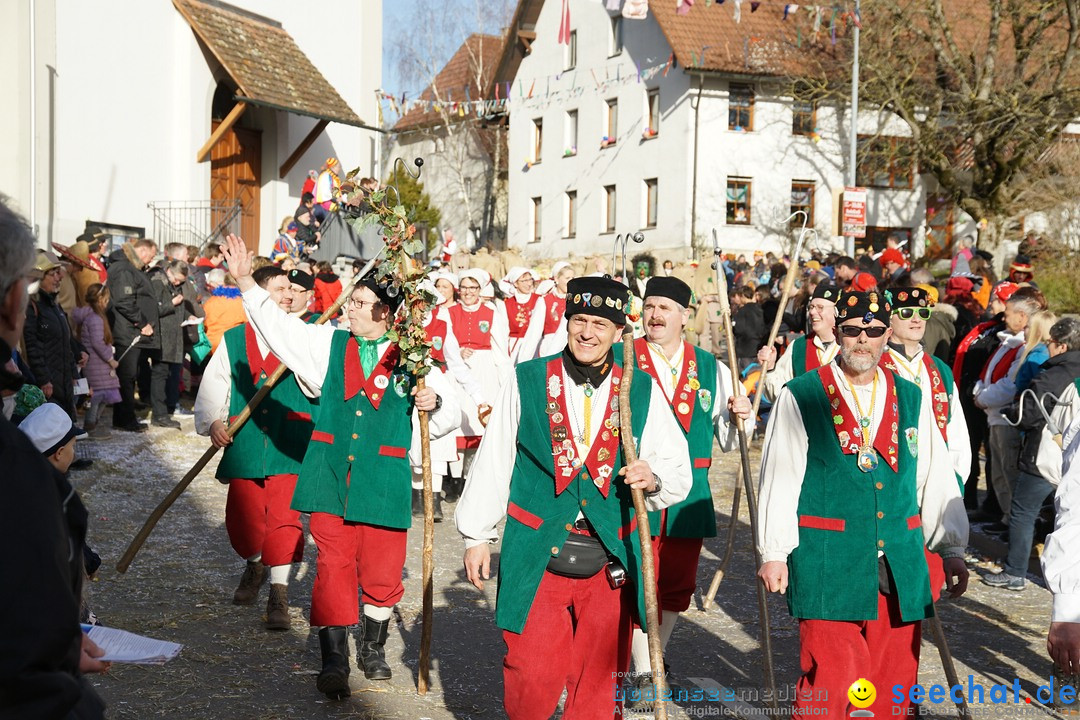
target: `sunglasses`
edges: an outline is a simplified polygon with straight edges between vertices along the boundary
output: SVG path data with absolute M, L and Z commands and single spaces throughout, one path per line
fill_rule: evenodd
M 932 312 L 932 308 L 922 307 L 904 307 L 893 311 L 897 315 L 904 320 L 910 320 L 917 314 L 919 318 L 926 320 L 930 319 Z
M 841 325 L 838 329 L 843 336 L 850 338 L 858 338 L 862 333 L 866 334 L 868 338 L 878 338 L 884 335 L 888 328 L 881 326 L 875 326 L 867 327 L 852 325 Z

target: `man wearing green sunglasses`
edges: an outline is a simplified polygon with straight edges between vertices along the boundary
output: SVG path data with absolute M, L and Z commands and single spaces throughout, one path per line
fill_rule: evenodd
M 923 406 L 931 409 L 936 428 L 947 445 L 951 462 L 962 496 L 964 480 L 970 468 L 971 454 L 967 425 L 951 369 L 945 361 L 925 351 L 922 341 L 933 310 L 931 297 L 924 289 L 916 287 L 899 287 L 890 291 L 893 301 L 890 323 L 892 332 L 886 351 L 881 358 L 881 365 L 920 387 Z M 938 599 L 944 580 L 941 558 L 931 553 L 926 553 L 934 601 Z
M 924 351 L 922 343 L 929 320 L 934 310 L 928 293 L 920 287 L 900 287 L 890 291 L 893 301 L 890 323 L 892 334 L 886 351 L 882 358 L 882 364 L 920 387 L 924 404 L 932 409 L 936 426 L 948 445 L 953 466 L 959 478 L 965 477 L 970 468 L 971 454 L 965 417 L 957 395 L 957 389 L 951 369 L 946 362 Z

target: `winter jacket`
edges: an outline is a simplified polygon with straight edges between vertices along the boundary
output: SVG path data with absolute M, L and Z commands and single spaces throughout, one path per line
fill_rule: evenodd
M 1047 392 L 1058 398 L 1080 375 L 1080 350 L 1070 350 L 1046 360 L 1029 384 L 1030 393 L 1018 393 L 1010 406 L 1004 411 L 1004 415 L 1012 422 L 1019 420 L 1019 428 L 1024 434 L 1018 465 L 1020 470 L 1040 477 L 1044 477 L 1037 464 L 1041 444 L 1053 440 L 1044 440 L 1042 431 L 1047 422 L 1037 405 Z M 1043 405 L 1048 415 L 1053 412 L 1057 401 L 1046 395 Z M 1045 478 L 1054 481 L 1060 478 Z
M 1019 355 L 1023 350 L 1025 335 L 1023 331 L 1014 334 L 1002 329 L 998 334 L 1001 343 L 984 368 L 973 390 L 974 396 L 978 404 L 983 407 L 987 416 L 988 425 L 992 427 L 1006 424 L 1000 411 L 1009 405 L 1016 394 L 1016 374 L 1020 366 Z M 1005 360 L 1009 352 L 1016 349 L 1017 353 L 1010 362 L 1008 370 L 996 381 L 992 381 L 1000 363 Z
M 150 324 L 154 329 L 154 334 L 141 339 L 137 345 L 139 349 L 160 349 L 158 304 L 154 291 L 140 261 L 129 243 L 110 254 L 107 285 L 111 298 L 107 313 L 117 347 L 127 347 L 145 325 Z
M 210 297 L 204 302 L 205 320 L 204 330 L 213 350 L 215 351 L 224 333 L 231 328 L 244 323 L 247 319 L 240 290 L 234 287 L 221 287 L 213 290 Z
M 78 355 L 67 316 L 58 304 L 56 294 L 37 292 L 27 305 L 24 341 L 27 362 L 38 386 L 53 384 L 53 400 L 70 413 L 74 408 L 73 386 Z
M 1029 386 L 1032 380 L 1040 371 L 1042 365 L 1050 358 L 1048 346 L 1044 343 L 1040 343 L 1031 349 L 1031 350 L 1024 358 L 1015 376 L 1016 393 L 1019 394 Z
M 89 358 L 83 372 L 92 390 L 101 391 L 119 387 L 119 381 L 108 362 L 114 357 L 114 347 L 104 341 L 104 319 L 88 306 L 83 306 L 73 311 L 73 319 L 81 342 Z
M 923 340 L 923 345 L 927 352 L 949 363 L 949 350 L 957 331 L 956 322 L 958 318 L 958 312 L 956 307 L 945 303 L 938 303 L 934 307 L 930 318 L 927 322 Z
M 330 308 L 340 295 L 343 289 L 339 277 L 333 273 L 319 273 L 315 278 L 314 288 L 315 292 L 311 309 L 313 312 L 324 313 Z
M 87 527 L 87 511 L 67 480 L 44 459 L 27 437 L 10 422 L 0 416 L 0 467 L 4 467 L 4 481 L 0 483 L 0 506 L 11 509 L 0 528 L 0 544 L 5 550 L 1 567 L 9 583 L 0 597 L 0 617 L 6 618 L 0 658 L 0 715 L 6 718 L 104 718 L 104 704 L 78 671 L 82 634 L 79 624 L 82 577 L 82 553 L 73 550 L 84 543 Z
M 735 350 L 738 358 L 744 358 L 755 357 L 762 344 L 762 337 L 766 334 L 764 316 L 761 306 L 754 302 L 748 302 L 734 313 L 732 317 L 732 327 L 735 340 Z
M 177 364 L 183 363 L 184 348 L 182 323 L 187 317 L 183 309 L 185 304 L 173 305 L 173 298 L 177 296 L 183 297 L 183 288 L 174 286 L 169 281 L 165 271 L 159 268 L 154 268 L 148 273 L 157 302 L 159 317 L 159 340 L 162 353 L 162 362 Z

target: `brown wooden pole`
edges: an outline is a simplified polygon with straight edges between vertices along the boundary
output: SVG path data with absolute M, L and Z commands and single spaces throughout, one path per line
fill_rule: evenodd
M 417 694 L 426 695 L 430 682 L 430 653 L 433 625 L 433 538 L 434 532 L 432 475 L 430 445 L 429 413 L 425 411 L 418 411 L 421 440 L 424 516 L 424 533 L 422 553 L 422 585 L 423 589 L 422 626 Z M 417 390 L 423 390 L 426 386 L 424 377 L 417 379 Z
M 735 530 L 739 512 L 740 486 L 736 484 L 733 499 L 725 548 L 720 565 L 703 600 L 703 611 L 709 611 L 713 607 L 717 593 L 733 553 Z M 765 347 L 772 347 L 778 334 L 783 318 L 783 311 L 792 292 L 802 243 L 801 233 L 793 255 L 793 266 L 785 277 L 778 309 Z M 751 419 L 756 424 L 764 387 L 764 381 L 768 371 L 763 366 L 752 406 Z M 718 256 L 716 262 L 721 263 Z M 720 266 L 719 272 L 724 272 Z
M 714 241 L 717 285 L 721 307 L 721 316 L 725 330 L 729 368 L 732 376 L 733 392 L 738 393 L 741 385 L 734 345 L 734 337 L 726 277 L 723 271 L 719 247 L 714 230 Z M 746 494 L 752 540 L 751 544 L 754 556 L 755 570 L 761 564 L 757 544 L 757 506 L 752 484 L 752 475 L 749 456 L 748 443 L 741 417 L 734 416 L 738 437 L 744 490 Z M 770 623 L 766 592 L 762 582 L 755 582 L 758 597 L 759 615 L 761 626 L 761 641 L 763 656 L 763 668 L 766 684 L 769 691 L 769 703 L 774 709 L 778 707 L 778 701 L 772 656 Z M 714 584 L 718 584 L 714 577 Z
M 434 512 L 430 443 L 429 413 L 425 411 L 418 411 L 421 443 L 424 520 L 424 533 L 422 551 L 422 624 L 417 689 L 418 695 L 426 695 L 430 684 L 430 654 L 433 626 L 433 562 Z M 400 271 L 403 278 L 408 278 L 411 273 L 408 256 L 403 256 L 400 261 Z M 417 391 L 427 388 L 425 380 L 422 376 L 417 378 Z M 422 323 L 423 317 L 417 317 L 418 312 L 413 312 L 411 320 L 416 323 Z
M 934 633 L 935 641 L 950 687 L 959 685 L 959 680 L 953 660 L 936 607 L 930 620 Z M 957 703 L 958 715 L 962 720 L 973 720 L 970 710 L 965 699 L 961 693 L 961 700 Z
M 133 560 L 161 518 L 216 453 L 219 448 L 211 446 L 173 488 L 151 513 L 125 551 L 116 567 L 118 572 L 125 573 Z M 284 364 L 279 364 L 278 368 L 272 373 L 227 429 L 228 436 L 233 438 L 240 428 L 250 417 L 253 411 L 269 393 L 272 388 L 288 370 Z M 382 254 L 376 255 L 353 279 L 343 291 L 334 303 L 314 324 L 322 325 L 338 312 L 351 295 L 356 282 L 368 273 Z
M 663 650 L 659 630 L 659 609 L 654 561 L 648 515 L 643 491 L 632 487 L 631 492 L 636 515 L 642 562 L 642 576 L 646 613 L 646 627 L 653 678 L 657 698 L 654 704 L 654 716 L 659 720 L 667 720 L 666 702 L 662 700 L 667 686 L 663 657 Z M 625 466 L 637 461 L 637 451 L 634 441 L 630 401 L 630 391 L 634 370 L 633 337 L 631 327 L 627 325 L 622 336 L 623 348 L 623 374 L 619 394 L 620 431 Z

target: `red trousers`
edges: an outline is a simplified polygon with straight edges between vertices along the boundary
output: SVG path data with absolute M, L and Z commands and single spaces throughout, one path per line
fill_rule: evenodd
M 263 479 L 230 479 L 227 498 L 225 524 L 232 548 L 244 559 L 261 553 L 263 565 L 272 566 L 287 565 L 302 560 L 304 542 L 300 513 L 289 508 L 297 481 L 297 474 L 272 475 Z
M 931 553 L 928 549 L 924 548 L 924 552 L 926 557 L 930 580 L 930 588 L 933 601 L 936 602 L 940 597 L 946 579 L 941 556 L 935 553 Z
M 653 538 L 654 554 L 657 576 L 659 610 L 680 613 L 688 609 L 696 587 L 696 579 L 703 538 L 693 538 L 671 537 L 664 532 L 658 537 Z
M 405 530 L 346 521 L 339 516 L 327 513 L 312 512 L 309 529 L 318 549 L 317 570 L 312 592 L 311 626 L 347 626 L 359 623 L 358 586 L 362 588 L 363 603 L 390 608 L 403 597 L 402 572 L 406 557 L 407 535 Z
M 612 589 L 602 571 L 588 579 L 572 579 L 546 572 L 539 586 L 522 633 L 503 632 L 507 650 L 504 660 L 504 708 L 509 720 L 547 720 L 555 713 L 563 688 L 568 692 L 562 716 L 564 720 L 608 720 L 621 715 L 622 703 L 617 688 L 629 665 L 630 617 L 633 589 L 630 583 L 619 589 Z
M 921 642 L 921 621 L 902 623 L 896 596 L 879 594 L 877 620 L 859 621 L 800 620 L 800 661 L 803 674 L 797 684 L 793 715 L 799 716 L 847 719 L 849 710 L 848 689 L 857 679 L 866 678 L 876 687 L 876 698 L 870 709 L 876 718 L 907 717 L 910 700 L 894 705 L 892 687 L 899 684 L 907 688 L 916 683 Z

